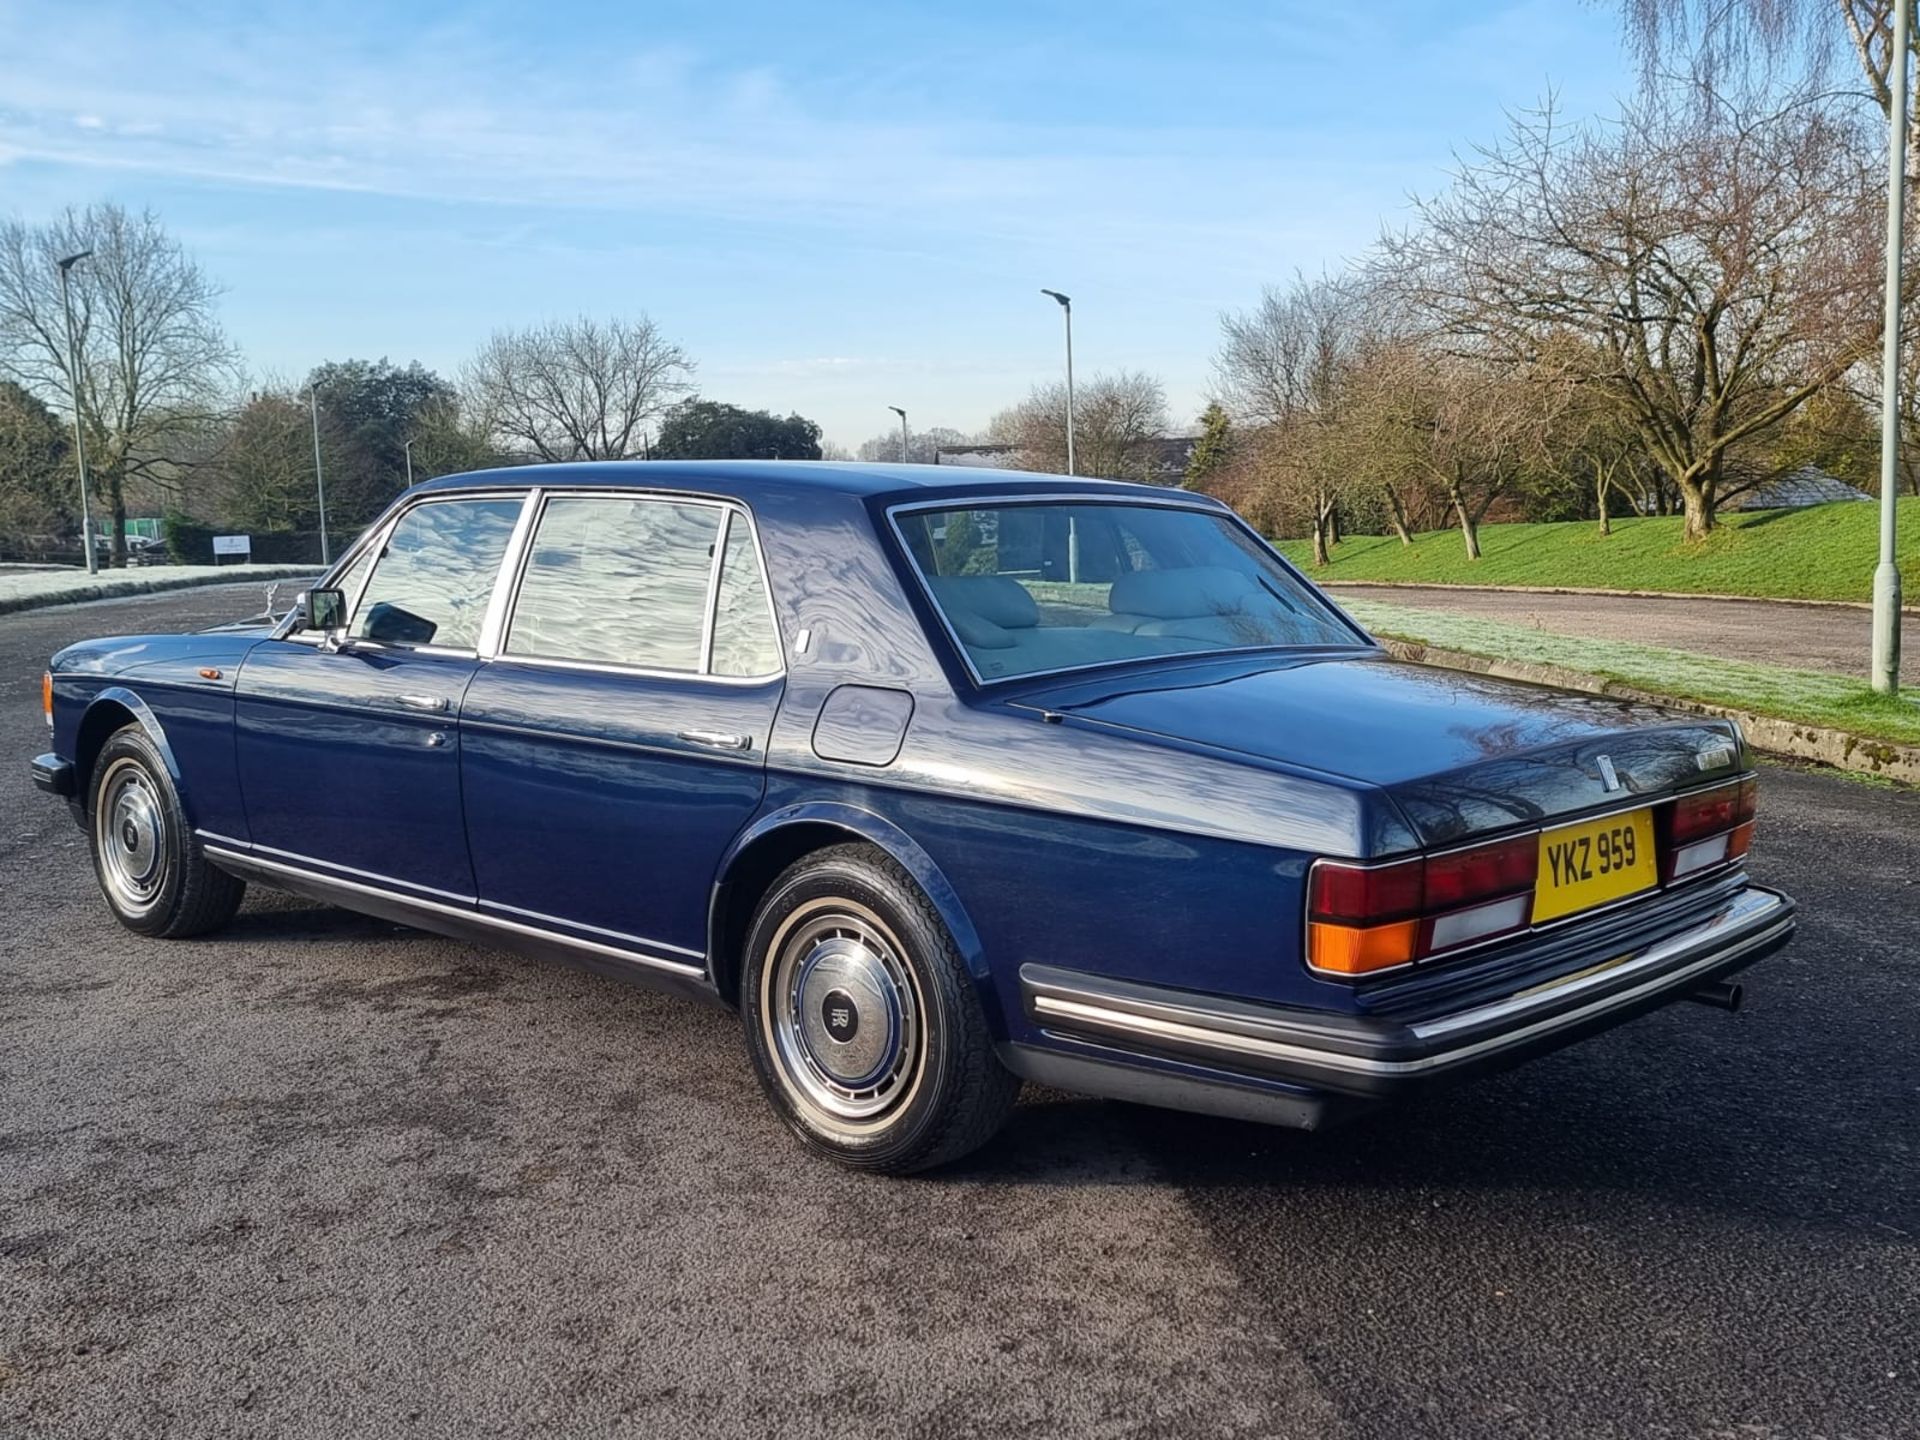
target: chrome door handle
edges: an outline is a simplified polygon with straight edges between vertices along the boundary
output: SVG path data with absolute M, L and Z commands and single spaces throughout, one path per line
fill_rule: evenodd
M 442 713 L 448 710 L 449 702 L 446 697 L 414 694 L 402 694 L 395 697 L 396 703 L 404 708 L 431 713 Z
M 679 732 L 679 738 L 691 743 L 711 748 L 743 751 L 752 748 L 752 736 L 743 734 L 702 730 L 686 730 Z

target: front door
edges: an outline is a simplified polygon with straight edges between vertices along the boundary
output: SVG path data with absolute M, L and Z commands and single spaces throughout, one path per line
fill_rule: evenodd
M 458 716 L 474 674 L 483 625 L 523 497 L 489 495 L 424 501 L 403 512 L 351 573 L 353 609 L 342 648 L 328 651 L 308 635 L 264 642 L 250 653 L 238 677 L 236 723 L 239 771 L 251 842 L 264 859 L 313 863 L 357 880 L 471 902 L 475 892 L 462 815 Z
M 697 961 L 704 953 L 708 901 L 720 858 L 762 802 L 765 752 L 782 689 L 780 652 L 749 516 L 731 505 L 673 497 L 549 493 L 535 527 L 500 651 L 470 685 L 460 714 L 466 821 L 481 908 L 521 922 L 564 928 L 583 938 L 669 960 Z

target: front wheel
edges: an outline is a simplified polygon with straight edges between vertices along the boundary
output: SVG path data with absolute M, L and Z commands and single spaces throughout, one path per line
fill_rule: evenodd
M 779 1113 L 810 1148 L 855 1168 L 905 1174 L 947 1163 L 981 1146 L 1002 1126 L 1021 1083 L 998 1062 L 973 981 L 937 913 L 904 870 L 875 847 L 851 843 L 819 852 L 790 866 L 763 899 L 747 938 L 741 1005 L 749 1049 L 762 1086 Z
M 109 736 L 94 764 L 88 827 L 97 879 L 110 908 L 123 925 L 141 935 L 180 939 L 221 928 L 230 921 L 244 896 L 244 882 L 211 866 L 191 829 L 162 755 L 140 727 L 130 724 Z

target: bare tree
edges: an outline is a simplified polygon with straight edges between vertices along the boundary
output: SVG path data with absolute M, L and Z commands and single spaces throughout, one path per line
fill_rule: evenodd
M 1161 381 L 1140 371 L 1097 376 L 1075 388 L 1074 413 L 1076 464 L 1081 474 L 1117 478 L 1146 478 L 1151 472 L 1152 457 L 1148 442 L 1161 436 L 1169 425 Z M 994 416 L 987 430 L 992 441 L 1017 447 L 1022 467 L 1058 473 L 1065 470 L 1067 401 L 1064 384 L 1037 385 L 1025 401 Z
M 1836 64 L 1855 66 L 1884 120 L 1891 120 L 1892 26 L 1895 0 L 1619 0 L 1628 40 L 1641 63 L 1644 84 L 1652 90 L 1666 85 L 1675 71 L 1691 76 L 1702 95 L 1754 83 L 1764 87 L 1785 77 L 1789 83 L 1824 89 Z M 1908 182 L 1920 181 L 1920 113 L 1908 116 Z M 1911 27 L 1910 46 L 1920 52 L 1920 27 Z
M 941 448 L 972 443 L 972 437 L 949 427 L 934 427 L 927 430 L 910 430 L 907 456 L 909 463 L 936 464 L 937 453 Z M 901 460 L 901 433 L 898 426 L 890 431 L 884 431 L 861 443 L 853 457 L 866 462 L 893 462 Z
M 1450 192 L 1420 205 L 1422 225 L 1384 243 L 1385 274 L 1456 350 L 1479 360 L 1537 369 L 1569 354 L 1593 358 L 1571 378 L 1609 399 L 1683 500 L 1688 538 L 1705 536 L 1730 485 L 1727 458 L 1840 377 L 1878 342 L 1874 306 L 1878 259 L 1860 237 L 1874 234 L 1877 190 L 1844 118 L 1808 97 L 1754 118 L 1727 105 L 1645 102 L 1626 111 L 1617 127 L 1562 130 L 1550 113 L 1516 120 L 1508 142 L 1463 168 Z
M 1263 488 L 1280 498 L 1281 509 L 1304 515 L 1312 535 L 1315 565 L 1325 565 L 1338 534 L 1340 504 L 1354 477 L 1350 459 L 1338 441 L 1345 422 L 1346 384 L 1365 349 L 1379 335 L 1366 314 L 1368 302 L 1353 279 L 1296 277 L 1286 288 L 1269 288 L 1254 309 L 1222 316 L 1222 346 L 1214 361 L 1221 392 L 1231 409 L 1257 431 L 1254 452 Z
M 135 215 L 116 205 L 104 204 L 67 212 L 44 227 L 12 222 L 0 227 L 0 373 L 60 408 L 68 408 L 73 387 L 57 260 L 91 249 L 92 255 L 70 270 L 81 414 L 93 491 L 103 500 L 111 522 L 112 564 L 124 564 L 128 486 L 172 487 L 199 449 L 203 433 L 223 412 L 223 399 L 238 379 L 237 357 L 213 315 L 218 289 L 149 211 Z
M 644 453 L 647 426 L 690 389 L 693 363 L 681 347 L 665 339 L 652 321 L 644 315 L 634 319 L 553 321 L 521 330 L 495 332 L 462 375 L 467 408 L 504 448 L 528 451 L 542 461 L 623 459 Z

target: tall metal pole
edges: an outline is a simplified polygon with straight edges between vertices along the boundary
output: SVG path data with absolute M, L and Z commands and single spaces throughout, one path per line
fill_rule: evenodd
M 1075 475 L 1075 431 L 1071 304 L 1070 297 L 1060 292 L 1042 288 L 1042 293 L 1055 299 L 1063 309 L 1065 320 L 1066 352 L 1066 471 L 1069 476 Z
M 909 462 L 910 448 L 909 440 L 910 434 L 908 426 L 907 413 L 903 408 L 896 406 L 888 406 L 890 410 L 899 415 L 901 423 L 901 463 Z
M 1888 156 L 1888 196 L 1884 311 L 1879 560 L 1874 574 L 1871 682 L 1875 692 L 1898 692 L 1901 642 L 1901 579 L 1896 557 L 1897 507 L 1899 488 L 1899 372 L 1901 347 L 1902 289 L 1910 17 L 1913 0 L 1897 0 L 1894 6 L 1890 76 L 1891 99 Z
M 309 386 L 309 391 L 312 425 L 312 431 L 318 505 L 322 564 L 330 564 L 330 554 L 326 516 L 326 509 L 317 408 L 317 386 Z
M 403 446 L 405 460 L 406 474 L 406 484 L 409 489 L 413 484 L 413 471 L 411 461 L 411 449 L 416 440 L 410 439 Z
M 79 477 L 83 548 L 86 567 L 89 574 L 96 574 L 98 569 L 91 519 L 81 403 L 81 379 L 70 298 L 69 273 L 72 265 L 94 253 L 88 250 L 57 261 L 60 273 L 62 301 L 66 327 L 70 388 L 73 410 L 75 451 Z

